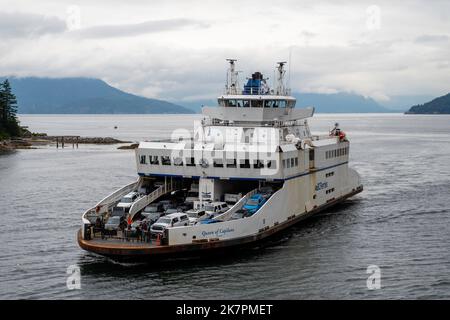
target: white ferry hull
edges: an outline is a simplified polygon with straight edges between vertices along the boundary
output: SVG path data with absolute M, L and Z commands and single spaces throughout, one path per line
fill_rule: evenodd
M 275 235 L 279 234 L 283 231 L 302 221 L 351 197 L 363 191 L 363 187 L 359 186 L 349 193 L 302 214 L 297 215 L 277 225 L 270 227 L 255 234 L 236 238 L 208 241 L 203 241 L 187 244 L 171 245 L 151 246 L 145 247 L 127 243 L 121 245 L 106 242 L 102 243 L 97 243 L 83 239 L 81 229 L 77 236 L 79 246 L 85 250 L 101 255 L 122 260 L 146 260 L 150 261 L 182 258 L 183 259 L 191 257 L 200 258 L 206 255 L 214 254 L 222 254 L 224 251 L 229 252 L 238 252 L 235 250 L 245 247 L 255 246 Z

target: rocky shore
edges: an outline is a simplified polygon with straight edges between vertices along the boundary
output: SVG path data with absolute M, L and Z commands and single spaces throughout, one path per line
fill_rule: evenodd
M 76 143 L 83 144 L 110 144 L 131 143 L 128 141 L 122 141 L 114 138 L 108 137 L 87 137 L 67 136 L 34 136 L 31 141 L 34 139 L 44 140 L 53 142 L 57 142 L 61 143 L 63 141 L 68 144 Z
M 33 134 L 18 138 L 13 138 L 5 140 L 0 141 L 0 153 L 6 153 L 13 152 L 17 149 L 36 149 L 36 146 L 39 145 L 57 144 L 61 145 L 63 141 L 67 147 L 72 144 L 117 144 L 132 143 L 128 141 L 123 141 L 110 137 L 90 137 L 64 136 L 48 136 L 45 134 Z M 137 147 L 137 144 L 132 144 L 130 145 L 118 147 L 118 149 L 133 149 Z

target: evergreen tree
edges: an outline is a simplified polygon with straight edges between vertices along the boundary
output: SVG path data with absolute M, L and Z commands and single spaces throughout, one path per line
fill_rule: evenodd
M 9 82 L 7 78 L 0 86 L 0 129 L 6 133 L 7 135 L 16 136 L 20 135 L 20 129 L 18 120 L 16 115 L 17 113 L 17 100 L 15 96 L 12 92 L 12 90 Z

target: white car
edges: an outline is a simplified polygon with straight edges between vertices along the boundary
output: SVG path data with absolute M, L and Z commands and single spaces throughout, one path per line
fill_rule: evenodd
M 210 202 L 212 203 L 207 203 L 204 205 L 204 209 L 208 215 L 215 215 L 226 212 L 229 208 L 227 203 L 225 202 Z
M 140 196 L 138 192 L 130 192 L 121 199 L 120 202 L 115 206 L 118 208 L 122 208 L 126 210 L 124 211 L 128 211 L 135 201 L 139 199 Z
M 166 228 L 181 226 L 185 226 L 189 225 L 189 219 L 187 214 L 185 213 L 177 212 L 179 213 L 175 213 L 169 214 L 158 219 L 151 227 L 151 233 L 156 234 L 160 234 L 164 232 Z
M 194 202 L 199 201 L 199 192 L 197 191 L 189 190 L 186 197 L 185 202 L 188 203 L 192 204 L 192 208 L 194 204 Z
M 206 210 L 198 209 L 193 209 L 189 210 L 185 213 L 188 215 L 190 224 L 194 224 L 200 220 L 207 218 L 208 216 L 205 211 Z

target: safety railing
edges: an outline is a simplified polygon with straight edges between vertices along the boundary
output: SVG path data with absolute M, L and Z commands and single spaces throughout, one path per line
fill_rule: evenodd
M 161 196 L 169 192 L 176 190 L 180 185 L 181 184 L 177 181 L 172 181 L 167 183 L 155 190 L 149 194 L 141 198 L 133 204 L 130 208 L 129 213 L 132 219 L 134 215 Z
M 123 187 L 115 191 L 111 194 L 106 197 L 99 202 L 93 207 L 85 211 L 82 217 L 82 236 L 84 239 L 85 226 L 92 223 L 89 218 L 99 216 L 109 211 L 115 204 L 118 201 L 125 195 L 130 192 L 137 189 L 140 182 L 140 177 L 138 180 Z M 90 218 L 94 220 L 96 219 Z
M 237 202 L 228 210 L 220 215 L 216 216 L 214 219 L 223 221 L 227 220 L 237 211 L 243 207 L 247 200 L 249 198 L 257 192 L 257 189 L 253 189 L 253 190 L 249 192 L 244 196 Z

